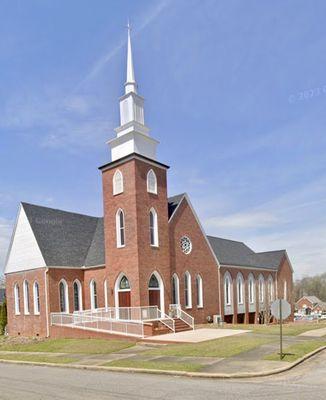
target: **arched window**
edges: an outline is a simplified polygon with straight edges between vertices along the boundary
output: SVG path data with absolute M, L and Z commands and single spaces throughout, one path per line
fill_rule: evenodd
M 287 300 L 287 281 L 284 281 L 283 297 L 285 300 Z
M 90 293 L 91 305 L 91 309 L 94 310 L 98 308 L 97 288 L 97 286 L 95 280 L 93 279 L 90 283 Z
M 124 189 L 123 184 L 123 176 L 120 170 L 117 170 L 114 175 L 113 178 L 113 195 L 116 195 L 122 193 Z
M 272 276 L 269 276 L 268 281 L 268 291 L 269 301 L 272 302 L 273 302 L 274 298 L 274 289 L 273 280 Z
M 20 294 L 19 285 L 16 283 L 14 287 L 14 291 L 15 309 L 15 314 L 18 315 L 20 314 Z
M 38 282 L 35 281 L 33 286 L 33 290 L 34 308 L 34 313 L 35 315 L 39 315 L 40 313 L 40 301 L 39 286 Z
M 232 289 L 231 291 L 232 285 L 232 279 L 229 273 L 227 272 L 224 277 L 224 293 L 225 305 L 231 305 L 232 301 Z
M 116 214 L 116 229 L 117 243 L 117 247 L 120 248 L 125 246 L 125 220 L 124 213 L 122 209 L 119 209 Z
M 177 275 L 178 274 L 173 274 L 172 279 L 172 304 L 180 304 L 180 298 L 179 283 L 179 279 Z
M 248 279 L 248 287 L 249 299 L 249 303 L 252 304 L 255 302 L 255 282 L 254 277 L 250 272 Z
M 184 276 L 184 282 L 185 300 L 185 307 L 188 308 L 192 308 L 192 299 L 191 280 L 191 276 L 189 272 L 187 271 Z
M 264 278 L 261 274 L 259 277 L 259 299 L 260 303 L 264 303 L 265 296 L 264 289 L 265 283 Z
M 107 280 L 105 280 L 104 283 L 104 297 L 105 309 L 108 309 L 108 291 Z
M 69 313 L 69 306 L 68 287 L 67 282 L 63 279 L 62 279 L 59 284 L 59 292 L 60 308 L 60 312 L 65 313 Z
M 203 284 L 202 277 L 199 275 L 197 275 L 196 278 L 196 284 L 197 302 L 197 306 L 198 308 L 202 308 L 203 306 Z
M 147 191 L 150 193 L 157 194 L 157 180 L 156 175 L 152 169 L 148 172 L 147 177 Z
M 120 290 L 130 290 L 130 286 L 128 278 L 124 275 L 120 280 L 119 287 Z
M 82 309 L 82 287 L 80 281 L 76 279 L 73 284 L 74 300 L 74 311 L 81 311 Z
M 148 287 L 152 289 L 158 289 L 160 287 L 159 282 L 155 274 L 152 274 L 150 279 Z
M 158 245 L 158 221 L 157 214 L 154 208 L 153 207 L 150 211 L 149 215 L 150 235 L 150 242 L 151 246 L 153 246 L 157 247 Z
M 237 296 L 238 304 L 243 304 L 244 302 L 244 281 L 243 277 L 241 273 L 239 273 L 237 277 Z
M 24 314 L 30 314 L 29 294 L 29 285 L 27 281 L 26 280 L 23 282 L 23 286 L 24 304 Z

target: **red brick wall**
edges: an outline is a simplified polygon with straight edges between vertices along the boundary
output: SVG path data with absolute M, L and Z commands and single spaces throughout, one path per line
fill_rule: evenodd
M 20 335 L 23 336 L 35 336 L 46 337 L 47 333 L 46 306 L 45 275 L 45 269 L 40 269 L 36 270 L 33 270 L 10 274 L 6 275 L 6 293 L 8 312 L 8 325 L 7 327 L 9 335 L 14 336 Z M 34 315 L 33 285 L 36 280 L 39 284 L 40 306 L 40 315 Z M 30 315 L 24 315 L 24 304 L 23 283 L 25 279 L 29 282 L 29 295 Z M 16 283 L 19 285 L 20 297 L 20 315 L 15 315 L 14 287 Z
M 212 316 L 220 313 L 219 304 L 218 281 L 218 267 L 200 227 L 187 201 L 184 199 L 177 210 L 169 224 L 170 240 L 171 279 L 174 272 L 178 275 L 180 283 L 180 300 L 182 308 L 185 309 L 185 292 L 184 275 L 187 270 L 191 274 L 192 290 L 192 308 L 185 310 L 194 317 L 196 323 L 201 323 L 206 322 L 207 316 Z M 195 279 L 197 274 L 201 275 L 203 282 L 203 308 L 197 308 L 196 283 Z M 185 235 L 188 236 L 192 243 L 192 252 L 188 255 L 183 253 L 180 246 L 180 238 Z
M 132 159 L 119 166 L 103 171 L 104 214 L 105 242 L 107 273 L 111 296 L 113 296 L 115 282 L 120 273 L 124 273 L 128 277 L 131 287 L 131 306 L 148 305 L 148 281 L 154 270 L 158 271 L 163 279 L 165 290 L 165 303 L 167 308 L 170 296 L 170 277 L 169 254 L 166 177 L 166 169 L 151 164 L 137 159 Z M 159 239 L 159 248 L 150 247 L 149 224 L 149 212 L 151 207 L 154 207 L 158 215 Z M 125 237 L 126 245 L 122 248 L 116 248 L 116 223 L 115 219 L 116 213 L 119 208 L 123 209 L 125 216 Z M 124 192 L 114 196 L 112 179 L 117 169 L 122 172 L 124 180 Z M 147 173 L 152 168 L 157 176 L 158 190 L 158 195 L 147 193 Z
M 291 316 L 288 320 L 293 320 L 294 316 L 294 309 L 293 286 L 293 275 L 290 264 L 289 263 L 286 257 L 284 257 L 281 263 L 281 265 L 277 273 L 278 293 L 279 298 L 283 298 L 284 296 L 284 281 L 288 282 L 287 283 L 287 298 L 286 300 L 290 303 L 292 308 L 292 312 Z
M 313 308 L 313 304 L 306 298 L 304 297 L 300 299 L 296 304 L 296 305 L 299 310 L 302 309 L 303 309 L 304 304 L 305 305 L 311 309 Z

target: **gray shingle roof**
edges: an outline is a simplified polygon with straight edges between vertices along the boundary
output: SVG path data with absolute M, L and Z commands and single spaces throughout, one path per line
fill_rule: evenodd
M 183 192 L 182 194 L 176 195 L 168 198 L 168 218 L 170 219 L 173 213 L 178 206 L 185 194 Z
M 79 267 L 84 266 L 87 259 L 88 265 L 93 265 L 92 262 L 96 262 L 96 266 L 104 263 L 104 239 L 100 244 L 99 241 L 101 237 L 100 227 L 99 218 L 59 210 L 25 203 L 21 203 L 24 209 L 44 259 L 47 266 L 62 266 Z M 97 246 L 96 250 L 93 248 Z
M 285 254 L 285 250 L 256 253 L 242 242 L 235 241 L 211 236 L 207 236 L 207 237 L 216 256 L 220 263 L 224 265 L 241 266 L 260 268 L 273 269 L 277 270 Z
M 303 296 L 307 299 L 313 304 L 321 304 L 323 303 L 320 299 L 315 296 Z
M 94 217 L 25 203 L 22 203 L 38 244 L 47 266 L 64 266 L 75 267 L 105 265 L 104 229 L 103 218 Z M 242 266 L 273 269 L 278 269 L 281 261 L 285 254 L 285 250 L 256 253 L 242 242 L 219 238 L 211 236 L 207 237 L 217 258 L 221 264 L 237 266 Z M 173 213 L 180 203 L 185 194 L 179 194 L 168 199 L 168 214 L 170 219 Z

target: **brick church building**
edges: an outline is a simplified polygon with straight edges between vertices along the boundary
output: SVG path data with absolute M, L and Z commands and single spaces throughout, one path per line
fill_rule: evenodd
M 206 235 L 187 194 L 168 197 L 167 174 L 169 167 L 157 160 L 156 152 L 158 141 L 151 137 L 144 120 L 144 99 L 138 94 L 134 73 L 130 35 L 128 29 L 127 56 L 127 76 L 124 95 L 120 99 L 120 125 L 116 130 L 116 137 L 108 142 L 111 150 L 111 161 L 99 168 L 102 173 L 104 217 L 93 217 L 21 202 L 9 250 L 5 269 L 8 312 L 8 334 L 16 335 L 49 337 L 54 336 L 89 337 L 99 335 L 125 334 L 131 336 L 146 336 L 161 330 L 165 332 L 193 328 L 194 324 L 220 320 L 230 323 L 260 323 L 268 316 L 270 303 L 277 297 L 292 299 L 292 267 L 285 250 L 257 253 L 241 242 Z

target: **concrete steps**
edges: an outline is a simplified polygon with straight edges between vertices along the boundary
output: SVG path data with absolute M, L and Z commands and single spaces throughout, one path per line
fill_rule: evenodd
M 192 330 L 192 328 L 187 324 L 185 322 L 178 318 L 176 318 L 174 319 L 175 323 L 175 331 L 176 333 L 185 331 Z

